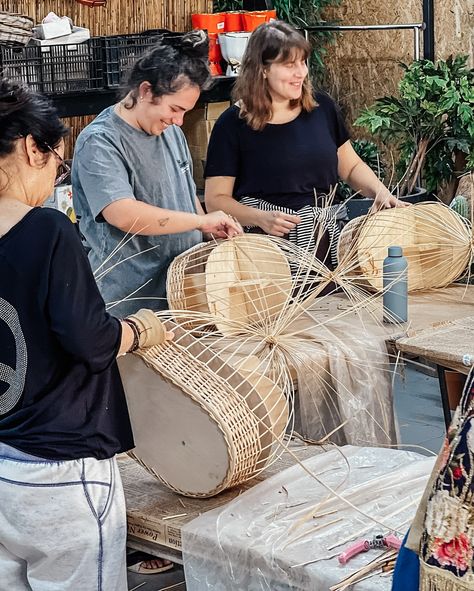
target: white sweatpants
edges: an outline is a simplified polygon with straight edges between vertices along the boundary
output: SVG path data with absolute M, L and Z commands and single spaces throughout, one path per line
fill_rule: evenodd
M 57 462 L 35 459 L 0 443 L 0 591 L 126 591 L 126 515 L 122 483 L 115 458 L 100 461 L 92 458 Z

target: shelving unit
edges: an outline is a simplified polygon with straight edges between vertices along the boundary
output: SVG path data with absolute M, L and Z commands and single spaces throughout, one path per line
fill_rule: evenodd
M 78 116 L 93 115 L 98 113 L 108 106 L 112 105 L 117 100 L 117 89 L 112 89 L 106 90 L 103 89 L 95 91 L 63 93 L 49 95 L 57 109 L 60 117 L 71 117 Z M 230 94 L 235 81 L 235 77 L 217 76 L 212 88 L 206 91 L 202 92 L 199 101 L 201 103 L 208 103 L 226 101 L 230 99 Z

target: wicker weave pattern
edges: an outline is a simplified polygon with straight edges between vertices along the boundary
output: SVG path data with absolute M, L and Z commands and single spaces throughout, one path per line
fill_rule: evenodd
M 426 289 L 445 287 L 457 279 L 465 272 L 473 253 L 472 230 L 469 223 L 446 206 L 436 203 L 423 203 L 406 208 L 385 210 L 372 215 L 354 219 L 346 226 L 341 234 L 338 249 L 340 264 L 351 268 L 352 279 L 373 290 L 381 291 L 383 287 L 382 266 L 387 253 L 388 246 L 397 245 L 401 246 L 408 261 L 408 288 L 410 292 Z
M 257 418 L 237 391 L 229 385 L 227 381 L 211 370 L 202 362 L 196 359 L 186 348 L 175 343 L 165 345 L 137 353 L 145 363 L 168 381 L 181 389 L 206 411 L 222 432 L 228 446 L 230 461 L 228 472 L 225 478 L 218 487 L 205 494 L 196 494 L 192 491 L 179 490 L 172 483 L 164 480 L 161 475 L 147 465 L 134 454 L 134 456 L 148 471 L 161 480 L 169 487 L 177 492 L 186 496 L 212 496 L 224 489 L 249 479 L 256 473 L 258 461 L 262 453 L 259 435 L 259 427 Z
M 205 265 L 210 249 L 207 243 L 205 244 L 198 244 L 175 258 L 172 262 L 167 277 L 167 297 L 171 309 L 187 310 L 187 309 L 205 312 L 209 311 L 204 291 L 205 287 Z M 194 280 L 197 285 L 202 284 L 203 289 L 199 290 L 196 294 L 187 278 L 191 276 L 203 277 L 201 280 Z M 189 268 L 193 268 L 193 273 L 189 273 Z
M 216 318 L 220 318 L 242 322 L 247 325 L 264 323 L 281 312 L 287 302 L 292 286 L 290 266 L 285 253 L 273 242 L 266 237 L 251 235 L 245 235 L 229 241 L 210 242 L 198 245 L 179 256 L 171 263 L 167 278 L 167 296 L 171 310 L 190 310 L 214 314 Z M 222 331 L 226 331 L 226 324 L 216 321 L 217 328 Z

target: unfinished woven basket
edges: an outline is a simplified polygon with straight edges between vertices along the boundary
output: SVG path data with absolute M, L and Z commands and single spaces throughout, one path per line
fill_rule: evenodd
M 275 383 L 258 373 L 256 363 L 250 359 L 237 370 L 227 363 L 181 327 L 165 322 L 176 334 L 172 342 L 120 358 L 119 364 L 132 423 L 136 445 L 131 455 L 152 474 L 173 490 L 183 495 L 193 497 L 210 497 L 228 488 L 251 479 L 275 458 L 279 449 L 278 442 L 284 435 L 289 421 L 289 407 L 283 392 Z
M 170 309 L 181 310 L 192 310 L 215 315 L 217 328 L 222 331 L 227 330 L 227 324 L 218 322 L 219 318 L 240 322 L 246 325 L 265 322 L 279 314 L 291 296 L 292 288 L 292 278 L 289 262 L 283 251 L 267 237 L 254 235 L 243 235 L 230 240 L 200 244 L 177 257 L 170 266 L 167 278 L 167 295 Z
M 408 291 L 413 291 L 447 286 L 464 274 L 473 255 L 472 229 L 469 222 L 447 207 L 439 203 L 423 203 L 404 208 L 387 209 L 371 215 L 357 218 L 348 223 L 342 231 L 338 247 L 339 265 L 346 270 L 346 276 L 370 289 L 379 291 L 383 290 L 383 263 L 389 246 L 397 245 L 402 247 L 404 256 L 408 259 Z

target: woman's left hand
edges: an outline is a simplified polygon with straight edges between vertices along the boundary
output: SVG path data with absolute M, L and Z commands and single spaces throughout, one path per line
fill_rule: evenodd
M 404 202 L 399 199 L 390 193 L 390 192 L 385 186 L 384 190 L 380 191 L 375 198 L 372 206 L 370 210 L 370 213 L 376 212 L 385 209 L 392 208 L 405 207 L 409 205 L 409 203 Z

